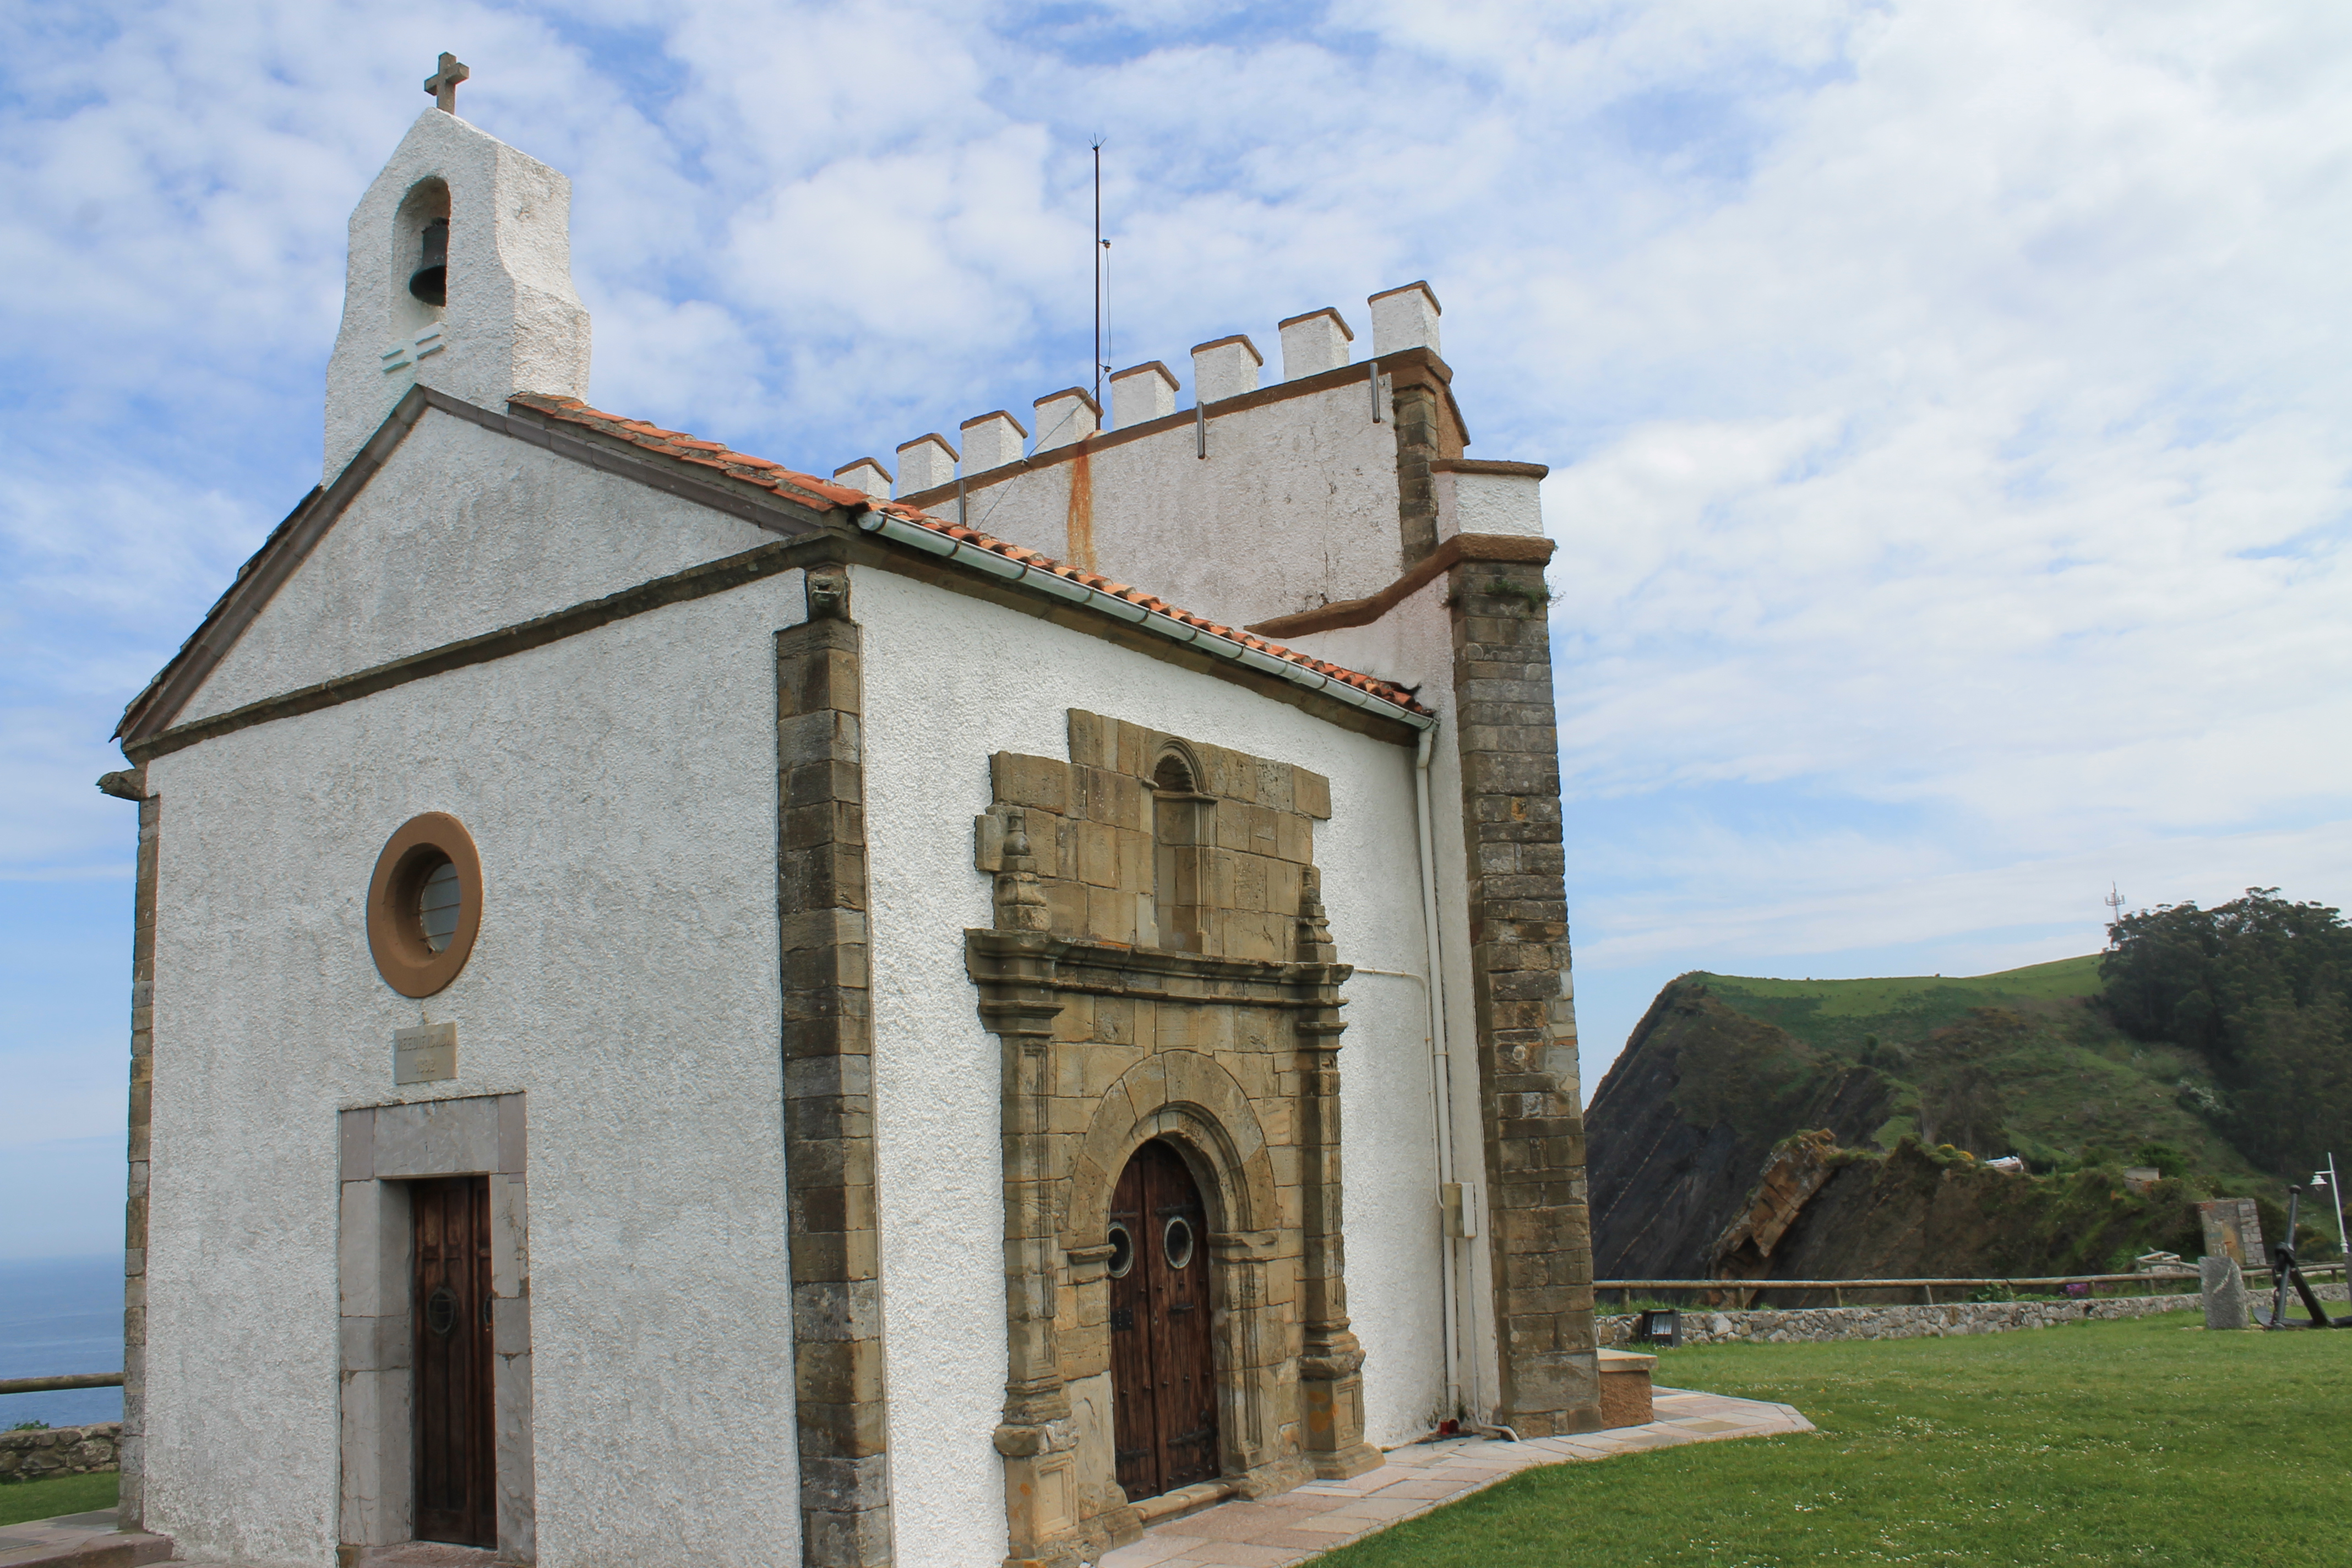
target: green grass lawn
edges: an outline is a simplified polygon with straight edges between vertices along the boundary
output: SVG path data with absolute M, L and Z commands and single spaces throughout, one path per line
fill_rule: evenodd
M 0 1486 L 0 1527 L 25 1521 L 111 1508 L 117 1503 L 119 1474 L 110 1472 L 91 1475 L 73 1476 Z
M 1318 1568 L 1494 1568 L 1692 1564 L 1715 1568 L 1822 1563 L 2297 1565 L 2352 1563 L 2352 1332 L 2209 1333 L 2188 1313 L 1965 1338 L 1811 1344 L 1701 1346 L 1660 1353 L 1659 1384 L 1792 1404 L 1821 1429 L 1812 1435 L 1707 1444 L 1537 1470 L 1319 1560 Z

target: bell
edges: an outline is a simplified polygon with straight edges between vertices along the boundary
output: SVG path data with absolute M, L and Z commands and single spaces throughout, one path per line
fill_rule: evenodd
M 446 304 L 448 221 L 445 216 L 429 220 L 424 230 L 420 264 L 409 281 L 409 291 L 425 303 L 438 307 Z

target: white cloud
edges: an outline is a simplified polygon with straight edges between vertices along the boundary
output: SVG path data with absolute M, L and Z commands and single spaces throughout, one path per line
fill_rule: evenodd
M 467 114 L 574 177 L 574 268 L 598 322 L 597 400 L 819 469 L 1078 379 L 1087 359 L 1089 137 L 1104 133 L 1118 359 L 1182 362 L 1188 344 L 1335 302 L 1423 275 L 1435 283 L 1476 455 L 1547 460 L 1570 818 L 1607 824 L 1572 871 L 1582 963 L 1705 966 L 1876 946 L 1889 888 L 1934 887 L 1905 941 L 1979 943 L 2113 860 L 2151 897 L 2263 881 L 2342 900 L 2352 643 L 2342 637 L 2352 403 L 2352 13 L 2336 5 L 1799 0 L 1213 10 L 1144 0 L 1085 9 L 682 0 L 656 16 L 615 5 L 116 4 L 0 15 L 0 252 L 10 409 L 19 461 L 0 490 L 0 571 L 22 589 L 1 614 L 13 799 L 37 803 L 0 847 L 20 868 L 119 865 L 127 830 L 84 796 L 113 715 L 314 475 L 320 375 L 338 310 L 345 215 L 410 118 L 437 49 L 467 58 Z

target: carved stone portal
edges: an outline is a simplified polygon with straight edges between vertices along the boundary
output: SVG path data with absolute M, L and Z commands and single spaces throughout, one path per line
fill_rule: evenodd
M 967 932 L 967 960 L 987 1026 L 1002 1042 L 1008 1345 L 1007 1396 L 995 1443 L 1005 1462 L 1010 1564 L 1072 1563 L 1137 1536 L 1141 1521 L 1114 1477 L 1107 1229 L 1113 1184 L 1139 1145 L 1163 1138 L 1184 1156 L 1208 1205 L 1221 1472 L 1247 1497 L 1376 1468 L 1381 1456 L 1363 1440 L 1360 1350 L 1348 1325 L 1341 1226 L 1339 989 L 1351 971 L 1335 960 L 1313 861 L 1313 821 L 1329 816 L 1328 782 L 1316 773 L 1072 710 L 1069 762 L 1001 753 L 992 759 L 994 805 L 977 823 L 977 865 L 995 879 L 995 928 Z

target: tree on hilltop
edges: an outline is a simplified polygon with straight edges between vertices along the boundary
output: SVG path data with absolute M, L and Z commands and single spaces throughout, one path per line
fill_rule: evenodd
M 2312 1169 L 2333 1146 L 2352 1142 L 2352 928 L 2332 906 L 2284 900 L 2275 889 L 2256 889 L 2209 910 L 2189 902 L 2123 916 L 2109 926 L 2109 946 L 2101 962 L 2105 1006 L 2121 1028 L 2141 1039 L 2176 1042 L 2203 1053 L 2227 1093 L 2222 1131 L 2256 1163 L 2292 1176 Z

